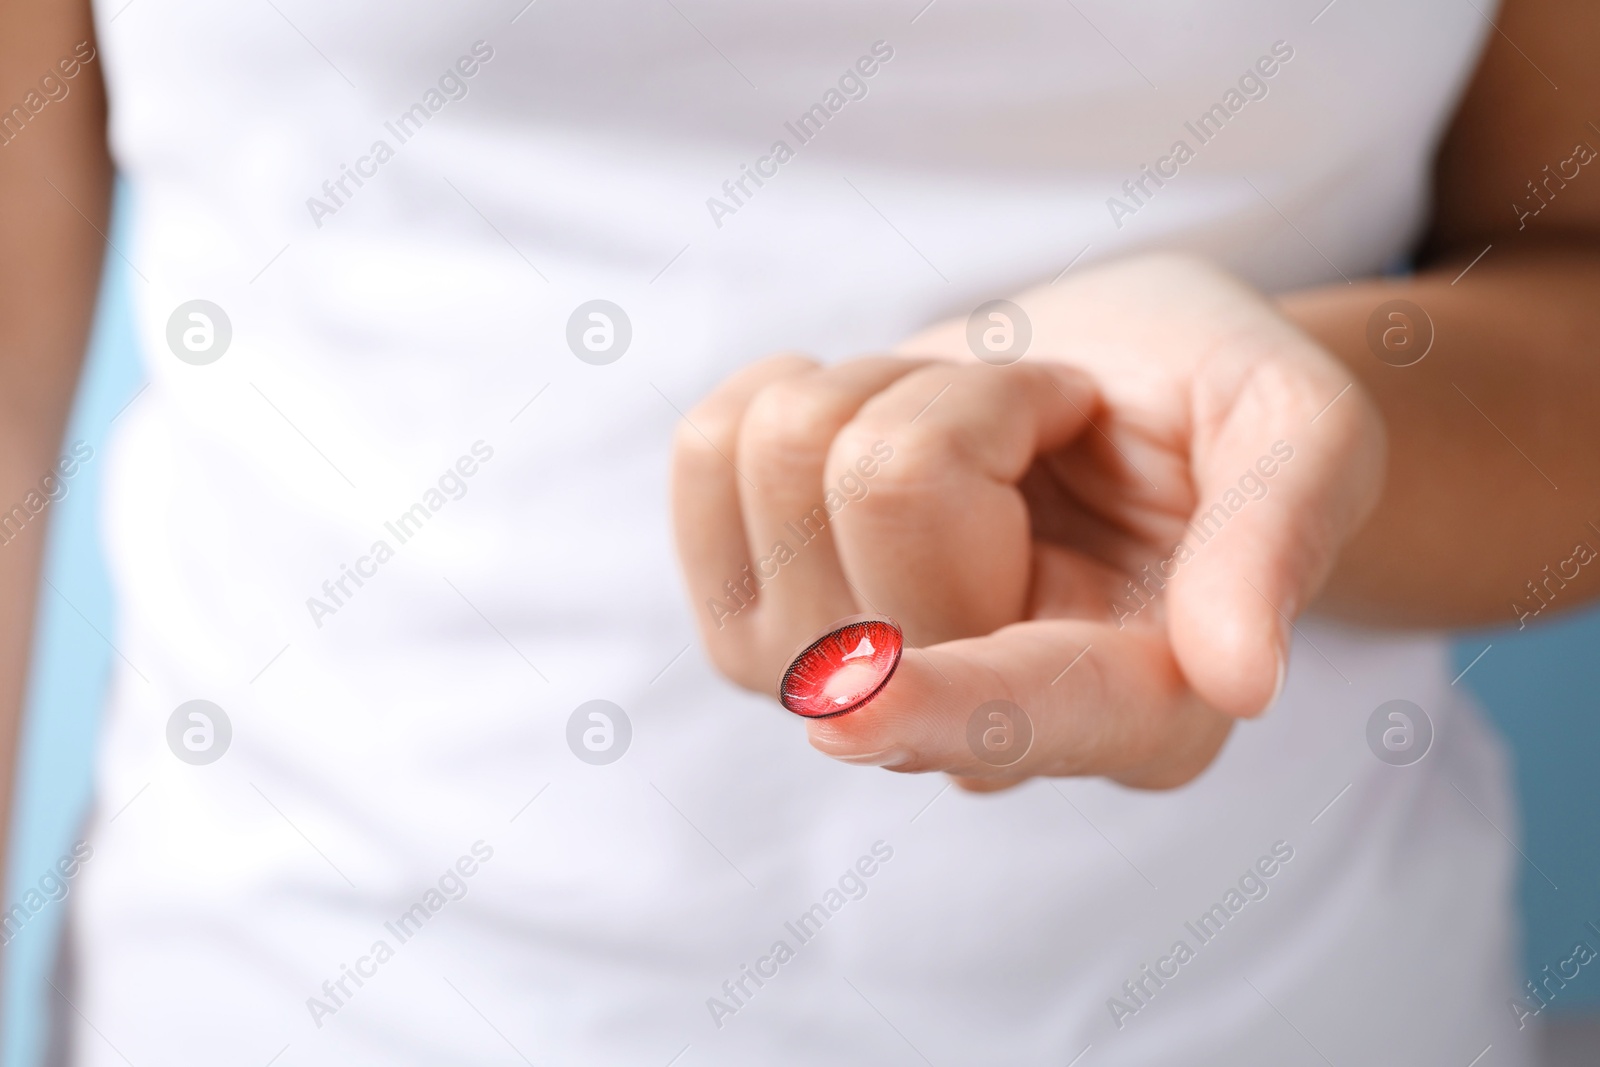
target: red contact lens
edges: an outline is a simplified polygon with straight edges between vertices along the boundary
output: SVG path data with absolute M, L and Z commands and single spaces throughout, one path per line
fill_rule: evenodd
M 827 718 L 854 711 L 873 699 L 890 680 L 900 660 L 903 648 L 903 633 L 891 619 L 875 615 L 857 615 L 841 621 L 806 646 L 787 667 L 779 687 L 779 698 L 786 709 L 805 718 Z

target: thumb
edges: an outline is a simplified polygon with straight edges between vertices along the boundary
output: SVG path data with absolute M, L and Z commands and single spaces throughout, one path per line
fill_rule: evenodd
M 1180 543 L 1156 568 L 1169 582 L 1167 623 L 1174 653 L 1188 681 L 1208 704 L 1238 717 L 1260 714 L 1277 698 L 1285 678 L 1296 616 L 1315 598 L 1335 564 L 1339 551 L 1375 507 L 1383 478 L 1387 442 L 1381 419 L 1359 384 L 1345 382 L 1320 365 L 1305 374 L 1283 360 L 1257 364 L 1213 434 L 1191 447 L 1198 503 Z

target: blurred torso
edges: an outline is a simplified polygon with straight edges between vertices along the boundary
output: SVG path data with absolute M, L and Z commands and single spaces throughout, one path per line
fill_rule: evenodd
M 1373 273 L 1403 253 L 1422 222 L 1431 149 L 1486 30 L 1470 7 L 1428 0 L 1289 12 L 1280 4 L 740 3 L 205 4 L 144 0 L 100 7 L 116 154 L 133 188 L 137 314 L 152 383 L 121 421 L 107 527 L 130 670 L 118 674 L 102 763 L 95 859 L 78 900 L 85 1013 L 135 1062 L 213 1062 L 291 1046 L 283 1062 L 494 1062 L 508 1041 L 535 1061 L 728 1063 L 888 1063 L 913 1045 L 946 1062 L 1065 1063 L 1090 1043 L 1112 1063 L 1285 1063 L 1282 1019 L 1242 982 L 1251 980 L 1338 1062 L 1465 1062 L 1493 1036 L 1506 948 L 1506 848 L 1446 783 L 1470 780 L 1491 816 L 1505 807 L 1496 753 L 1447 685 L 1441 644 L 1319 629 L 1271 717 L 1240 729 L 1208 775 L 1177 794 L 1139 795 L 1098 782 L 1037 783 L 992 799 L 825 761 L 771 701 L 733 691 L 702 660 L 675 573 L 665 515 L 666 449 L 678 414 L 740 363 L 785 347 L 842 359 L 1063 270 L 1141 247 L 1192 247 L 1274 290 Z M 1106 1005 L 1279 840 L 1296 856 L 1195 966 L 1120 1025 Z M 1366 715 L 1399 696 L 1435 714 L 1439 749 L 1411 768 L 1385 767 L 1365 749 Z M 194 697 L 225 708 L 234 740 L 214 765 L 189 767 L 167 751 L 167 716 Z M 567 747 L 568 715 L 597 697 L 626 710 L 633 738 L 620 761 L 591 767 Z M 233 327 L 226 354 L 197 367 L 167 347 L 168 317 L 194 298 L 220 305 Z M 625 310 L 633 339 L 615 363 L 583 363 L 567 345 L 568 317 L 595 298 Z M 478 840 L 494 850 L 465 888 L 403 945 L 387 929 Z M 880 840 L 894 855 L 804 946 L 784 930 Z M 1292 53 L 1204 144 L 1190 129 L 1281 41 Z M 1476 933 L 1465 963 L 1447 966 L 1406 939 L 1422 911 Z M 336 1005 L 322 987 L 383 939 L 395 955 Z M 1150 196 L 1122 190 L 1183 139 L 1195 156 Z M 764 987 L 722 988 L 783 938 L 797 952 Z M 402 541 L 391 527 L 421 502 L 429 517 Z M 795 125 L 819 103 L 829 114 L 819 133 Z M 111 1056 L 88 1035 L 85 1063 Z M 870 55 L 872 76 L 840 80 Z

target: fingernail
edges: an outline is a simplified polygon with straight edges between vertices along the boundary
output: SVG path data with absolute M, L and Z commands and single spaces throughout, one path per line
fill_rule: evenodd
M 1275 652 L 1276 660 L 1276 678 L 1273 692 L 1264 710 L 1276 704 L 1286 685 L 1288 664 L 1289 642 L 1287 630 L 1281 637 Z
M 855 765 L 880 767 L 894 765 L 909 759 L 909 753 L 905 750 L 898 747 L 877 752 L 850 756 L 835 756 L 839 761 Z

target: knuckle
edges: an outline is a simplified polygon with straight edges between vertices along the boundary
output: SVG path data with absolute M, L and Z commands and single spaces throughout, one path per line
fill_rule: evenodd
M 673 435 L 673 448 L 676 455 L 691 460 L 718 456 L 718 449 L 729 448 L 737 437 L 738 419 L 713 405 L 703 405 L 693 409 L 677 423 Z
M 737 445 L 751 407 L 764 391 L 796 378 L 806 377 L 808 371 L 816 367 L 815 362 L 799 354 L 785 353 L 766 358 L 735 374 L 688 412 L 675 429 L 674 447 L 684 454 L 730 454 Z
M 1018 411 L 1026 379 L 1009 368 L 933 366 L 906 376 L 892 391 L 866 403 L 841 431 L 830 459 L 830 469 L 841 470 L 874 447 L 892 453 L 892 462 L 883 462 L 879 485 L 893 495 L 920 494 L 946 486 L 952 475 L 979 464 L 984 426 L 970 417 L 970 412 Z
M 819 450 L 825 447 L 837 427 L 836 401 L 805 376 L 780 380 L 765 387 L 754 397 L 744 416 L 741 428 L 741 446 L 757 454 L 767 453 L 792 454 Z
M 925 493 L 936 489 L 947 480 L 958 461 L 958 452 L 950 434 L 935 426 L 921 426 L 917 424 L 887 425 L 875 416 L 854 421 L 840 436 L 828 462 L 831 469 L 838 473 L 854 466 L 860 457 L 887 452 L 891 457 L 879 463 L 874 488 L 890 496 L 905 496 Z

